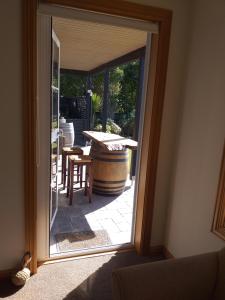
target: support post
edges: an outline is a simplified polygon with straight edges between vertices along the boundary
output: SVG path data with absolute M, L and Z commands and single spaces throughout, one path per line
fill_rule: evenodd
M 102 118 L 102 126 L 103 132 L 106 132 L 106 127 L 108 116 L 108 109 L 109 91 L 109 69 L 107 68 L 104 73 L 104 90 L 103 101 Z
M 92 85 L 91 75 L 89 74 L 88 73 L 87 80 L 87 89 L 86 93 L 87 109 L 87 129 L 90 130 L 93 126 L 92 109 L 91 93 Z

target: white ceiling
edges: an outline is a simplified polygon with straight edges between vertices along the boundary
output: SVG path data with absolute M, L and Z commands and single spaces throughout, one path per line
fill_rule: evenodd
M 143 31 L 127 28 L 100 24 L 77 20 L 72 20 L 55 17 L 53 19 L 53 28 L 60 42 L 61 56 L 60 54 L 61 64 L 61 68 L 88 71 L 121 56 L 146 45 L 147 33 Z

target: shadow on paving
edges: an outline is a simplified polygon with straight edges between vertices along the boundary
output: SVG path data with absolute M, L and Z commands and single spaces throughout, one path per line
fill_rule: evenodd
M 89 232 L 95 235 L 94 230 L 91 229 L 89 224 L 85 216 L 92 213 L 92 212 L 97 211 L 115 201 L 120 196 L 115 196 L 107 197 L 93 194 L 93 199 L 91 204 L 84 195 L 83 190 L 79 190 L 74 193 L 73 205 L 69 206 L 68 203 L 68 199 L 65 194 L 60 194 L 59 199 L 59 205 L 58 211 L 51 230 L 51 234 L 54 238 L 50 240 L 51 245 L 55 243 L 55 241 L 62 244 L 63 240 L 61 241 L 63 235 L 71 233 L 82 233 Z M 64 248 L 60 248 L 60 252 L 65 252 L 69 251 L 76 250 L 75 246 L 69 247 Z M 97 246 L 106 246 L 112 243 L 105 243 L 103 239 L 103 243 L 101 243 Z M 130 189 L 130 187 L 126 187 L 124 193 Z M 67 240 L 69 236 L 65 236 L 65 240 Z

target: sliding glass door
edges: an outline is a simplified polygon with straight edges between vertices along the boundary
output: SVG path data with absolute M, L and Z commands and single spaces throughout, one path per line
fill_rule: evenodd
M 59 64 L 60 54 L 60 44 L 56 34 L 52 31 L 52 71 L 51 94 L 51 187 L 50 192 L 51 190 L 50 201 L 50 228 L 51 228 L 55 218 L 58 208 L 58 186 L 59 182 L 58 173 L 59 151 L 59 76 L 60 68 Z

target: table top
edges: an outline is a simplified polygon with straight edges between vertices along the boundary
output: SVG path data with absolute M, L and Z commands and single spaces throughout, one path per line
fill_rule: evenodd
M 116 134 L 102 132 L 94 131 L 83 131 L 83 133 L 87 138 L 91 139 L 105 147 L 110 151 L 115 151 L 124 150 L 124 148 L 129 148 L 133 150 L 136 150 L 138 145 L 138 143 L 132 139 L 126 138 Z

